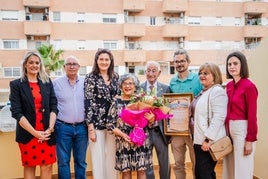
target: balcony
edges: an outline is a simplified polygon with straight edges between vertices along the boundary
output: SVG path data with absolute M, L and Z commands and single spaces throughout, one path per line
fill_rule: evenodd
M 267 5 L 267 3 L 265 2 L 261 2 L 252 1 L 248 2 L 245 2 L 244 5 L 244 13 L 255 13 L 259 14 L 262 13 L 266 13 Z
M 162 11 L 165 13 L 174 13 L 183 12 L 188 10 L 188 1 L 186 0 L 166 0 L 164 1 L 163 2 Z
M 144 50 L 125 50 L 124 53 L 124 61 L 127 62 L 145 62 L 146 60 L 146 54 Z
M 183 24 L 167 24 L 163 26 L 162 36 L 167 38 L 170 37 L 177 37 L 188 36 L 188 26 Z
M 140 37 L 145 36 L 145 24 L 131 23 L 128 23 L 124 24 L 124 36 L 129 37 Z
M 144 10 L 145 8 L 145 0 L 123 0 L 123 9 L 128 11 L 131 12 L 140 12 Z
M 50 0 L 23 0 L 23 4 L 24 6 L 33 7 L 50 7 Z
M 263 37 L 268 35 L 267 27 L 263 26 L 245 26 L 244 29 L 244 37 Z
M 50 35 L 51 33 L 51 26 L 49 21 L 25 21 L 24 24 L 24 33 L 27 35 L 37 35 L 35 36 Z

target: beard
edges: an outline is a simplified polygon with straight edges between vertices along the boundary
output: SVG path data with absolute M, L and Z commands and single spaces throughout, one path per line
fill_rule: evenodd
M 183 67 L 176 67 L 176 71 L 179 73 L 183 73 L 183 72 L 187 71 L 187 68 Z

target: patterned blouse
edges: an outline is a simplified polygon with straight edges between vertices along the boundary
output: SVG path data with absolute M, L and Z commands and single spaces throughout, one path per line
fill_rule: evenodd
M 116 74 L 114 78 L 111 78 L 110 83 L 109 85 L 106 85 L 104 80 L 101 75 L 95 75 L 91 73 L 90 73 L 86 75 L 84 84 L 85 92 L 85 106 L 86 120 L 88 124 L 94 123 L 93 124 L 95 129 L 101 130 L 106 129 L 107 120 L 107 116 L 110 106 L 113 101 L 113 99 L 119 92 L 118 79 L 118 75 Z

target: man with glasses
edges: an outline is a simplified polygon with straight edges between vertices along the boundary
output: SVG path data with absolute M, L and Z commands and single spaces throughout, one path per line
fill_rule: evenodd
M 159 173 L 160 179 L 169 179 L 170 177 L 170 168 L 168 150 L 168 145 L 169 141 L 167 137 L 164 135 L 163 122 L 161 119 L 160 121 L 156 121 L 153 126 L 149 129 L 149 135 L 150 141 L 152 145 L 151 149 L 155 148 L 158 160 L 159 166 Z M 157 81 L 157 80 L 161 73 L 160 66 L 161 65 L 157 62 L 153 61 L 148 61 L 145 67 L 146 81 L 147 82 L 142 83 L 140 87 L 146 92 L 155 96 L 161 97 L 163 93 L 169 93 L 170 91 L 169 86 L 161 83 Z M 147 168 L 146 175 L 148 179 L 155 179 L 153 167 L 152 167 L 148 169 Z
M 71 178 L 70 163 L 71 153 L 73 154 L 74 162 L 75 179 L 86 179 L 86 169 L 87 165 L 86 160 L 86 153 L 88 145 L 88 130 L 85 121 L 84 98 L 84 78 L 78 75 L 78 71 L 80 67 L 78 60 L 75 56 L 68 56 L 65 60 L 64 64 L 64 68 L 66 73 L 63 77 L 53 80 L 54 89 L 58 102 L 58 108 L 59 112 L 57 118 L 55 127 L 56 131 L 56 149 L 57 153 L 58 173 L 58 178 L 61 179 L 67 178 Z
M 178 74 L 177 74 L 171 79 L 170 84 L 170 89 L 172 93 L 193 93 L 195 97 L 202 90 L 202 86 L 200 82 L 198 74 L 193 73 L 188 70 L 188 67 L 191 61 L 190 62 L 189 56 L 186 50 L 182 49 L 178 49 L 174 54 L 174 66 Z M 190 135 L 188 136 L 172 136 L 171 139 L 171 146 L 175 162 L 174 171 L 176 178 L 177 179 L 186 179 L 185 162 L 185 154 L 187 149 L 186 144 L 189 150 L 190 156 L 190 158 L 192 163 L 193 175 L 194 177 L 195 155 L 194 156 L 193 142 L 191 137 Z

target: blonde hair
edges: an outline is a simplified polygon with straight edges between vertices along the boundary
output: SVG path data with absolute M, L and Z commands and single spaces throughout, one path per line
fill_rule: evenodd
M 27 79 L 27 70 L 25 66 L 28 60 L 31 56 L 35 56 L 39 58 L 40 65 L 40 69 L 38 73 L 38 79 L 39 79 L 44 83 L 48 83 L 50 81 L 49 78 L 49 77 L 45 71 L 45 69 L 41 55 L 38 52 L 34 51 L 30 51 L 32 52 L 27 52 L 24 57 L 23 59 L 22 66 L 22 70 L 21 79 L 22 81 Z
M 211 72 L 212 76 L 213 76 L 213 80 L 214 84 L 221 84 L 223 83 L 222 76 L 220 69 L 221 68 L 217 67 L 219 66 L 213 63 L 204 63 L 204 64 L 200 66 L 199 71 L 199 75 L 200 73 L 200 72 L 204 70 L 209 70 L 207 71 Z

